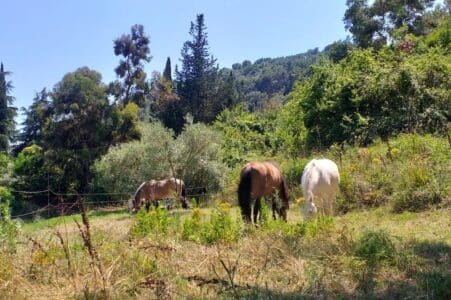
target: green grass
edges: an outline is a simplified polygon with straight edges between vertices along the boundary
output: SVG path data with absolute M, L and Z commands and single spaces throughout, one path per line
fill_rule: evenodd
M 257 228 L 248 227 L 235 239 L 222 238 L 222 232 L 226 233 L 240 216 L 238 207 L 231 207 L 225 219 L 231 218 L 232 222 L 209 222 L 213 208 L 196 209 L 202 224 L 199 229 L 219 230 L 218 240 L 183 239 L 183 229 L 188 236 L 196 236 L 192 228 L 183 228 L 183 223 L 191 218 L 193 210 L 173 210 L 167 214 L 168 226 L 164 234 L 149 234 L 134 237 L 130 236 L 130 229 L 135 223 L 136 215 L 131 216 L 125 209 L 112 210 L 89 213 L 93 242 L 108 273 L 109 295 L 113 298 L 131 298 L 135 297 L 154 298 L 164 292 L 168 298 L 180 295 L 196 298 L 224 298 L 237 297 L 260 298 L 324 297 L 365 298 L 384 298 L 447 297 L 450 272 L 449 261 L 451 253 L 451 209 L 442 209 L 394 214 L 388 206 L 354 212 L 308 223 L 303 222 L 298 204 L 293 204 L 288 213 L 288 224 L 271 220 Z M 19 294 L 30 298 L 57 290 L 60 296 L 69 294 L 80 295 L 96 291 L 98 279 L 90 267 L 90 260 L 74 223 L 74 218 L 80 220 L 79 214 L 25 223 L 22 228 L 23 232 L 38 241 L 41 246 L 35 248 L 23 239 L 15 260 L 5 260 L 9 278 L 27 285 L 26 293 Z M 68 240 L 72 263 L 77 275 L 74 279 L 67 274 L 67 266 L 62 249 L 54 235 L 55 229 L 59 229 Z M 8 263 L 17 263 L 20 267 L 16 273 L 14 265 Z M 58 280 L 54 282 L 53 274 L 59 274 Z M 88 285 L 89 291 L 79 289 Z M 72 286 L 75 279 L 78 288 Z
M 45 219 L 43 218 L 35 220 L 30 220 L 22 221 L 21 227 L 24 233 L 32 233 L 39 230 L 57 227 L 64 224 L 73 224 L 75 219 L 76 220 L 81 223 L 81 218 L 80 214 L 73 214 L 69 215 Z M 116 220 L 129 219 L 130 215 L 127 209 L 109 209 L 107 210 L 89 211 L 88 215 L 90 219 L 95 220 Z

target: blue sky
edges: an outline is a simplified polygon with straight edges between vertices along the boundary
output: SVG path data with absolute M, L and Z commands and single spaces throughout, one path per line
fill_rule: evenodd
M 347 37 L 342 19 L 346 8 L 344 0 L 281 0 L 277 1 L 235 0 L 193 0 L 189 1 L 177 0 L 154 1 L 148 0 L 109 1 L 103 0 L 47 0 L 35 1 L 16 0 L 1 2 L 2 11 L 0 21 L 0 60 L 5 64 L 5 69 L 12 72 L 8 79 L 12 81 L 14 87 L 12 94 L 16 99 L 14 105 L 18 107 L 28 107 L 31 103 L 35 93 L 45 87 L 51 90 L 64 74 L 82 66 L 87 66 L 101 72 L 104 82 L 109 82 L 115 79 L 114 69 L 119 59 L 113 52 L 113 40 L 123 34 L 130 32 L 130 27 L 134 24 L 143 24 L 146 32 L 151 38 L 150 48 L 153 59 L 146 67 L 149 77 L 153 70 L 162 71 L 167 56 L 170 56 L 173 64 L 179 63 L 180 52 L 183 42 L 189 39 L 188 31 L 190 23 L 198 13 L 204 13 L 208 32 L 211 53 L 217 58 L 220 67 L 229 67 L 234 63 L 248 59 L 252 61 L 264 57 L 278 57 L 300 53 L 315 47 L 322 48 L 331 42 Z

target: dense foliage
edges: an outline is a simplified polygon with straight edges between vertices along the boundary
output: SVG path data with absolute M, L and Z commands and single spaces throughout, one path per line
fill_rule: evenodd
M 353 142 L 366 145 L 378 137 L 387 137 L 402 132 L 436 132 L 444 134 L 450 119 L 449 108 L 450 101 L 451 63 L 446 47 L 426 47 L 423 39 L 411 40 L 415 47 L 407 52 L 400 48 L 387 48 L 375 53 L 370 50 L 355 50 L 345 59 L 336 64 L 325 60 L 314 67 L 312 77 L 296 86 L 292 92 L 290 102 L 287 106 L 288 114 L 292 115 L 289 119 L 292 135 L 301 138 L 294 144 L 301 144 L 304 137 L 301 133 L 305 125 L 306 133 L 305 142 L 308 148 L 326 148 L 334 143 Z M 294 128 L 293 121 L 298 124 Z
M 94 168 L 96 175 L 95 184 L 97 189 L 114 193 L 133 193 L 142 182 L 152 179 L 161 179 L 173 176 L 183 179 L 187 187 L 205 188 L 209 192 L 215 192 L 221 188 L 225 170 L 219 156 L 218 134 L 210 128 L 203 124 L 188 124 L 183 131 L 175 140 L 171 131 L 158 123 L 142 124 L 141 130 L 143 134 L 141 140 L 123 144 L 110 148 L 107 154 L 95 163 Z
M 15 189 L 29 191 L 40 191 L 50 189 L 55 192 L 66 193 L 86 192 L 90 189 L 89 185 L 91 180 L 91 166 L 95 159 L 105 153 L 110 145 L 139 138 L 140 134 L 136 127 L 138 109 L 135 104 L 129 104 L 121 110 L 115 105 L 109 103 L 107 98 L 106 87 L 101 81 L 101 75 L 97 72 L 85 67 L 65 75 L 50 93 L 43 91 L 37 95 L 32 105 L 26 112 L 26 117 L 20 143 L 17 148 L 19 152 L 14 162 L 13 173 L 15 180 L 13 184 Z M 20 194 L 17 199 L 22 207 L 26 202 L 30 205 L 41 205 L 48 202 L 47 194 L 37 194 L 30 195 Z
M 232 65 L 232 71 L 234 76 L 237 95 L 238 99 L 246 104 L 246 108 L 252 111 L 260 110 L 266 107 L 271 100 L 275 100 L 280 103 L 284 100 L 285 96 L 290 92 L 296 79 L 300 79 L 309 76 L 310 72 L 309 68 L 317 59 L 322 53 L 316 48 L 300 54 L 277 58 L 266 58 L 258 59 L 253 63 L 248 60 L 246 60 L 241 63 L 236 63 Z M 226 74 L 231 70 L 225 69 L 220 72 Z
M 407 32 L 418 36 L 428 34 L 430 30 L 436 27 L 441 16 L 446 14 L 446 8 L 439 7 L 432 11 L 430 11 L 436 0 L 411 0 L 407 1 L 401 0 L 377 0 L 373 1 L 363 0 L 348 0 L 347 3 L 348 8 L 345 13 L 344 19 L 346 27 L 353 35 L 354 40 L 357 45 L 364 48 L 371 47 L 380 48 L 393 40 L 396 35 L 396 31 L 402 28 Z
M 221 149 L 222 158 L 229 167 L 234 167 L 235 165 L 244 163 L 249 160 L 273 156 L 281 146 L 281 140 L 276 134 L 278 122 L 277 109 L 269 109 L 259 112 L 251 113 L 246 111 L 242 105 L 239 105 L 234 108 L 224 110 L 218 117 L 214 125 L 218 130 L 222 132 Z

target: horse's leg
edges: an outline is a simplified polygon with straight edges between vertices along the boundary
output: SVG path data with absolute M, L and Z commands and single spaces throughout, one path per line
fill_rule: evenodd
M 242 216 L 243 220 L 247 223 L 251 223 L 252 221 L 251 215 L 252 215 L 251 207 L 252 207 L 251 203 L 251 199 L 249 198 L 247 203 L 243 204 L 243 205 L 241 208 Z
M 333 215 L 334 213 L 334 202 L 333 204 L 335 197 L 335 192 L 332 192 L 328 194 L 327 199 L 328 215 Z
M 324 196 L 324 195 L 321 194 L 319 197 L 319 198 L 321 202 L 321 214 L 323 217 L 326 213 L 326 204 L 327 206 L 326 200 Z
M 272 196 L 271 195 L 272 211 L 273 219 L 276 220 L 276 211 L 278 211 L 278 207 L 276 199 L 276 197 Z
M 149 212 L 150 206 L 150 201 L 146 200 L 145 205 L 146 211 Z
M 262 198 L 258 197 L 255 199 L 254 212 L 253 210 L 254 218 L 254 223 L 257 224 L 257 219 L 259 212 L 261 208 L 261 199 Z M 261 218 L 261 213 L 260 216 Z

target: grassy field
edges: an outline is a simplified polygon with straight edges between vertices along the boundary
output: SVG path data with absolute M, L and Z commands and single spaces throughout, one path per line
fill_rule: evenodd
M 233 221 L 213 224 L 221 235 L 214 241 L 190 239 L 183 236 L 185 223 L 192 218 L 193 211 L 175 210 L 161 216 L 147 215 L 149 219 L 158 220 L 154 228 L 144 234 L 132 234 L 130 229 L 139 223 L 139 216 L 130 216 L 126 210 L 109 210 L 88 213 L 92 246 L 98 256 L 88 254 L 90 250 L 81 237 L 74 219 L 84 228 L 80 215 L 24 223 L 17 252 L 9 257 L 3 256 L 0 273 L 0 298 L 86 298 L 91 299 L 114 298 L 234 298 L 318 298 L 419 298 L 440 299 L 450 296 L 451 213 L 449 209 L 429 210 L 425 212 L 394 214 L 386 207 L 350 213 L 332 218 L 326 218 L 306 223 L 302 221 L 299 207 L 295 205 L 289 210 L 289 224 L 269 221 L 258 228 L 243 226 L 236 236 L 227 235 L 227 226 L 240 225 L 237 208 L 227 208 L 221 218 Z M 212 209 L 200 209 L 193 212 L 200 215 L 203 228 L 210 228 Z
M 22 222 L 20 230 L 16 232 L 13 223 L 6 224 L 13 234 L 2 238 L 10 243 L 0 247 L 0 298 L 35 299 L 92 299 L 213 298 L 287 299 L 320 298 L 346 299 L 350 298 L 415 299 L 451 299 L 451 164 L 451 154 L 447 140 L 431 136 L 404 135 L 387 142 L 379 142 L 367 148 L 332 149 L 317 156 L 329 157 L 339 162 L 341 183 L 336 203 L 337 216 L 331 217 L 320 217 L 307 222 L 301 216 L 300 199 L 294 200 L 288 213 L 288 223 L 273 221 L 267 208 L 263 212 L 263 219 L 257 227 L 243 224 L 237 208 L 213 198 L 208 208 L 164 210 L 141 211 L 132 217 L 125 209 L 113 208 L 87 212 L 84 217 L 76 215 Z M 281 165 L 291 188 L 293 198 L 299 195 L 299 179 L 305 164 L 311 157 L 283 161 Z M 235 203 L 237 172 L 232 172 L 230 182 L 220 195 L 220 199 Z

